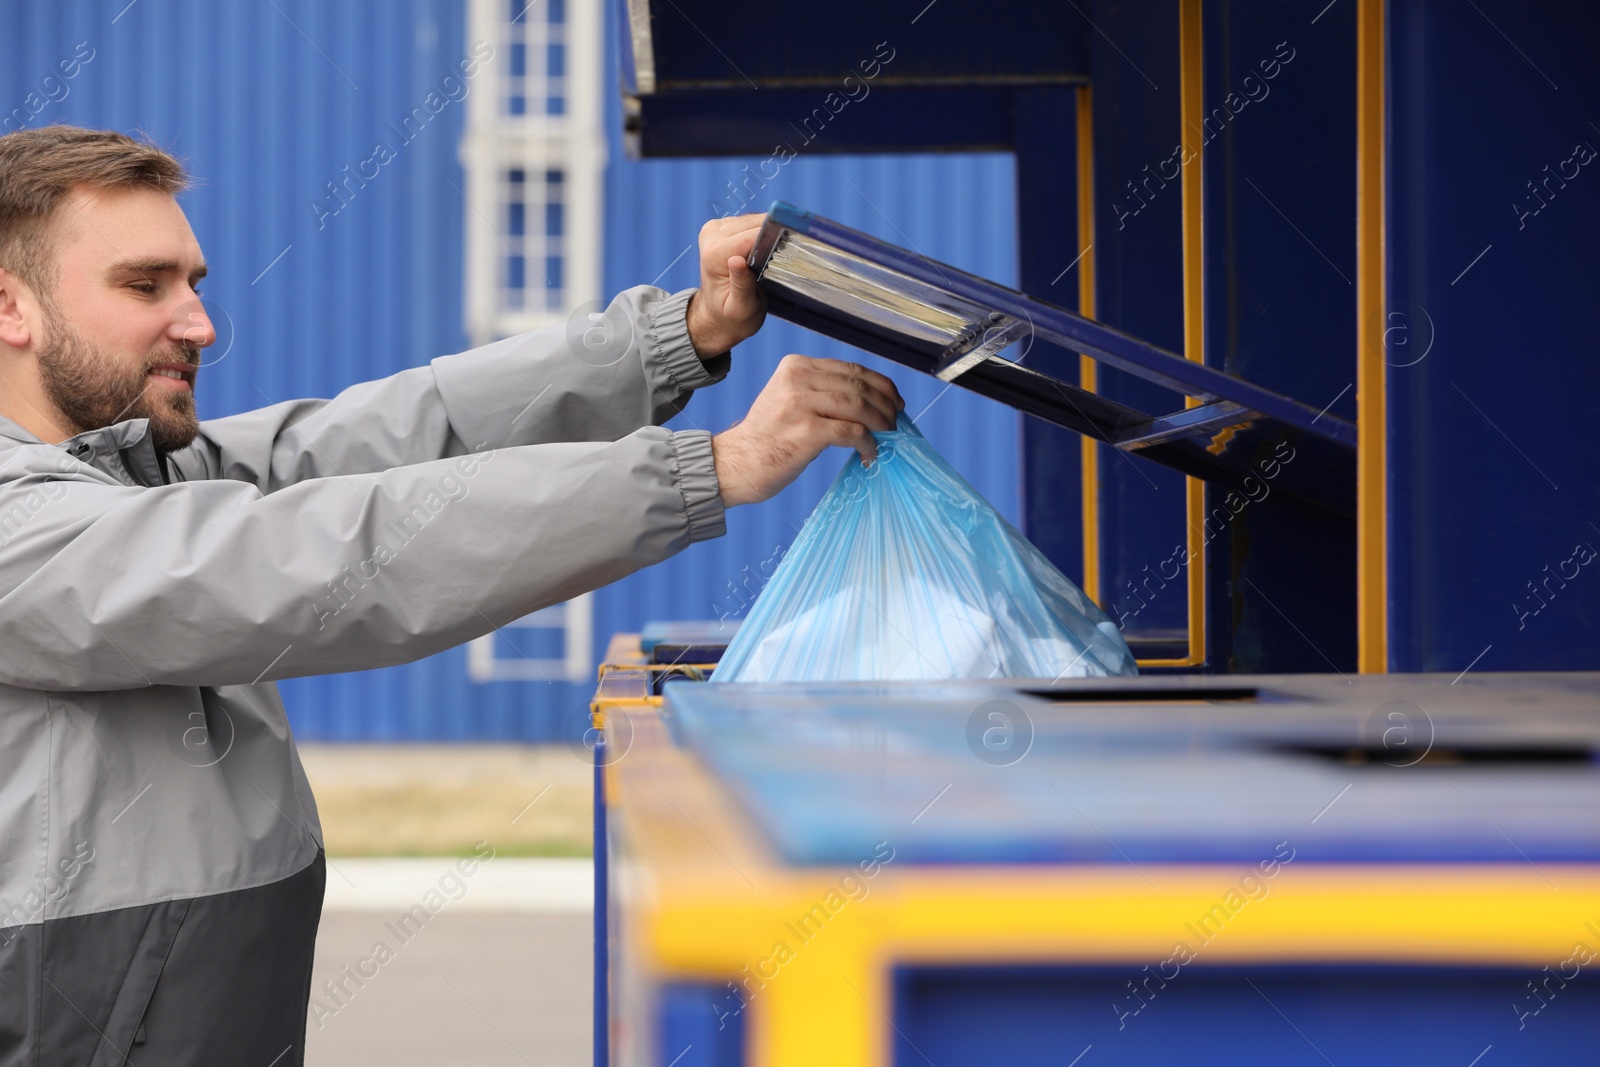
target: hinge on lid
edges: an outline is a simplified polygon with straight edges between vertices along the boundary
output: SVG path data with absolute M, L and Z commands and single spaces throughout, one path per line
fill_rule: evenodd
M 1031 332 L 1031 324 L 997 312 L 991 314 L 986 322 L 969 330 L 941 354 L 933 372 L 938 379 L 945 382 L 951 382 L 974 366 L 1003 350 Z

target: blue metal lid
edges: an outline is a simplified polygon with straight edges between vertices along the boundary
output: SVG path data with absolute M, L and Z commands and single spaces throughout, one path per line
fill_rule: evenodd
M 1287 841 L 1301 859 L 1332 862 L 1490 862 L 1520 865 L 1600 859 L 1600 674 L 1486 675 L 1455 684 L 1430 676 L 1171 677 L 1048 683 L 855 684 L 783 686 L 681 684 L 667 689 L 666 713 L 678 742 L 693 750 L 750 810 L 783 856 L 797 864 L 852 863 L 888 840 L 903 861 L 935 863 L 1254 863 Z
M 769 211 L 750 257 L 772 314 L 962 386 L 1059 425 L 1215 483 L 1240 489 L 1267 459 L 1299 456 L 1278 485 L 1299 500 L 1346 516 L 1355 514 L 1355 424 L 1027 295 L 961 271 L 779 201 Z M 1030 367 L 1026 360 L 1035 340 L 1082 353 L 1173 392 L 1171 412 L 1145 413 Z M 1184 396 L 1200 401 L 1185 407 Z

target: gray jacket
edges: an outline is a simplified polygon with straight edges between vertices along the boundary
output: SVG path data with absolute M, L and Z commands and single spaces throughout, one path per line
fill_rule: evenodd
M 0 1001 L 17 988 L 38 996 L 37 977 L 17 971 L 17 936 L 58 920 L 233 892 L 281 881 L 319 861 L 321 828 L 273 680 L 403 663 L 452 647 L 531 611 L 597 588 L 725 531 L 708 432 L 660 429 L 697 389 L 725 375 L 728 356 L 703 364 L 690 346 L 684 320 L 688 296 L 642 287 L 618 296 L 598 333 L 545 329 L 348 389 L 333 400 L 296 401 L 205 423 L 191 447 L 163 458 L 153 450 L 144 419 L 127 421 L 50 446 L 0 418 Z M 8 1007 L 0 1007 L 0 1064 L 6 1057 Z M 49 1019 L 15 1023 L 45 1041 Z

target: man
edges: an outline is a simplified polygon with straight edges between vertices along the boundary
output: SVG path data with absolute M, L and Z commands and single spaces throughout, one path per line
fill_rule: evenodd
M 671 296 L 645 286 L 619 295 L 606 314 L 624 327 L 584 339 L 602 351 L 576 351 L 560 329 L 524 335 L 349 389 L 331 401 L 298 401 L 200 424 L 193 401 L 201 350 L 215 338 L 196 296 L 206 263 L 176 199 L 187 179 L 171 156 L 116 133 L 57 127 L 0 136 L 0 1064 L 300 1064 L 312 952 L 325 878 L 318 821 L 273 679 L 402 663 L 464 642 L 525 613 L 598 587 L 724 531 L 724 508 L 769 498 L 832 443 L 875 455 L 870 431 L 889 429 L 902 402 L 889 380 L 851 364 L 787 356 L 741 423 L 719 435 L 659 428 L 699 389 L 727 373 L 731 347 L 759 329 L 765 310 L 745 260 L 758 223 L 751 217 L 709 223 L 700 236 L 702 287 Z

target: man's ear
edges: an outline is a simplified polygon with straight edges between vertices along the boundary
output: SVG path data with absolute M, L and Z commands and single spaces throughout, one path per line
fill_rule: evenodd
M 25 310 L 25 303 L 31 303 L 32 293 L 22 281 L 4 268 L 0 268 L 0 343 L 15 348 L 27 348 L 33 341 L 32 333 Z

